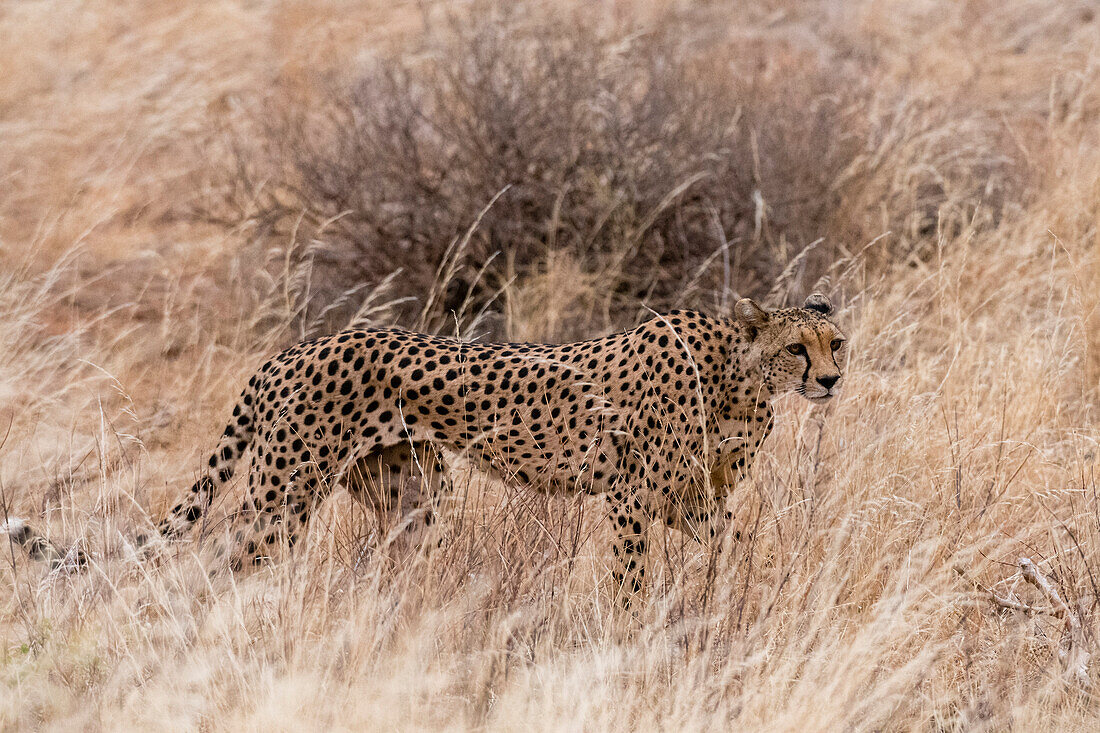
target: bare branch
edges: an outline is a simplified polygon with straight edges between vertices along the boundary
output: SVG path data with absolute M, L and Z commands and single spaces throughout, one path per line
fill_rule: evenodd
M 1024 579 L 1042 592 L 1053 605 L 1053 614 L 1064 620 L 1064 629 L 1058 652 L 1058 656 L 1066 671 L 1082 688 L 1091 688 L 1091 681 L 1088 672 L 1088 665 L 1092 654 L 1087 650 L 1080 622 L 1076 615 L 1063 600 L 1051 582 L 1040 573 L 1036 565 L 1028 558 L 1019 558 L 1017 564 Z
M 1067 624 L 1070 628 L 1078 629 L 1080 625 L 1076 617 L 1070 610 L 1051 583 L 1039 572 L 1036 565 L 1028 558 L 1020 558 L 1017 562 L 1019 568 L 1024 579 L 1042 592 L 1053 605 L 1053 614 L 1066 620 Z
M 1038 607 L 1000 595 L 991 588 L 970 577 L 962 566 L 957 566 L 953 569 L 977 590 L 984 595 L 998 607 L 1003 609 L 1023 612 L 1030 615 L 1043 614 L 1055 614 L 1054 609 L 1049 607 Z

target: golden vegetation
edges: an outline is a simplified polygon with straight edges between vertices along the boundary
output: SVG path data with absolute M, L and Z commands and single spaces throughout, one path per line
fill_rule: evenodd
M 5 727 L 121 728 L 858 729 L 1094 729 L 1097 691 L 1066 675 L 1058 659 L 1060 621 L 996 607 L 973 584 L 1036 607 L 1048 600 L 1015 576 L 1018 557 L 1029 557 L 1079 619 L 1084 643 L 1096 647 L 1100 528 L 1097 488 L 1100 387 L 1100 23 L 1092 2 L 763 2 L 732 10 L 720 3 L 507 4 L 128 2 L 92 6 L 59 0 L 0 7 L 0 487 L 6 512 L 35 519 L 64 541 L 80 539 L 94 561 L 85 575 L 55 575 L 6 550 L 0 605 L 0 720 Z M 787 399 L 753 478 L 732 497 L 739 534 L 711 553 L 672 533 L 658 543 L 653 587 L 630 635 L 615 629 L 599 500 L 539 496 L 462 475 L 442 548 L 412 557 L 380 549 L 386 533 L 341 492 L 320 512 L 306 545 L 280 564 L 237 577 L 218 572 L 201 546 L 223 530 L 216 520 L 151 562 L 135 561 L 126 542 L 193 480 L 247 374 L 279 347 L 356 319 L 515 339 L 572 339 L 631 325 L 649 306 L 694 305 L 720 314 L 738 293 L 788 302 L 819 284 L 833 296 L 853 346 L 846 390 L 827 410 Z

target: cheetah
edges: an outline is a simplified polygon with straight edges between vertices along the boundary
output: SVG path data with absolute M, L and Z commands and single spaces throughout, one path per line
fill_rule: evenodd
M 157 527 L 163 538 L 177 537 L 201 518 L 242 457 L 249 455 L 248 496 L 242 508 L 249 525 L 236 550 L 238 567 L 264 560 L 280 538 L 295 542 L 317 504 L 338 484 L 376 512 L 424 512 L 423 524 L 433 521 L 432 500 L 447 491 L 445 451 L 464 453 L 479 467 L 508 482 L 547 492 L 568 491 L 605 495 L 614 532 L 612 576 L 619 589 L 632 594 L 641 589 L 645 573 L 646 535 L 650 524 L 663 523 L 704 542 L 719 536 L 730 516 L 721 509 L 724 498 L 745 475 L 772 426 L 774 398 L 794 391 L 813 403 L 828 403 L 841 387 L 848 340 L 831 318 L 832 305 L 824 295 L 812 294 L 801 307 L 767 311 L 749 298 L 736 301 L 733 319 L 712 317 L 687 309 L 656 316 L 629 331 L 586 341 L 558 345 L 471 342 L 395 329 L 355 329 L 300 343 L 271 358 L 250 378 L 206 467 L 187 495 Z M 62 551 L 21 520 L 9 521 L 6 532 L 32 555 L 56 565 L 86 563 L 83 554 Z

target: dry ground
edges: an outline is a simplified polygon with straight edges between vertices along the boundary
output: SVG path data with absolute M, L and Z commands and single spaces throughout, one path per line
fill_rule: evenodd
M 437 553 L 392 561 L 378 547 L 385 533 L 344 495 L 333 497 L 292 559 L 241 577 L 213 572 L 199 542 L 183 542 L 152 563 L 132 560 L 125 542 L 194 478 L 246 376 L 274 349 L 350 316 L 381 323 L 409 318 L 400 275 L 334 301 L 321 266 L 289 256 L 294 234 L 199 214 L 232 164 L 218 140 L 255 122 L 249 101 L 277 83 L 307 98 L 316 79 L 337 77 L 377 56 L 424 53 L 421 37 L 455 14 L 496 23 L 483 5 L 336 1 L 265 3 L 38 0 L 0 5 L 0 484 L 6 511 L 32 517 L 63 539 L 81 538 L 94 564 L 80 577 L 52 574 L 6 549 L 0 599 L 0 726 L 24 728 L 739 730 L 1096 730 L 1100 692 L 1067 678 L 1057 657 L 1060 622 L 995 608 L 955 572 L 1039 606 L 1044 599 L 1014 577 L 1016 558 L 1030 556 L 1081 618 L 1083 645 L 1096 651 L 1100 572 L 1100 313 L 1100 8 L 1093 2 L 767 2 L 733 10 L 720 3 L 596 3 L 591 15 L 632 44 L 674 16 L 692 44 L 762 49 L 758 81 L 782 77 L 784 58 L 854 74 L 873 92 L 853 156 L 827 187 L 846 216 L 827 220 L 833 266 L 821 286 L 834 295 L 853 345 L 848 383 L 840 400 L 825 409 L 787 400 L 754 477 L 732 497 L 741 536 L 713 554 L 670 534 L 659 546 L 655 584 L 629 635 L 616 630 L 597 503 L 535 496 L 458 476 L 461 500 L 448 515 L 449 537 Z M 556 340 L 627 326 L 642 310 L 630 292 L 609 302 L 606 272 L 571 250 L 547 252 L 506 281 L 484 322 L 502 337 Z M 769 252 L 781 270 L 807 242 L 767 233 L 781 202 L 762 200 L 731 246 Z M 767 292 L 726 270 L 688 297 L 720 310 L 734 291 Z M 777 301 L 805 293 L 796 259 L 775 293 Z M 908 193 L 931 182 L 937 194 L 918 200 Z M 991 170 L 1013 184 L 993 192 Z

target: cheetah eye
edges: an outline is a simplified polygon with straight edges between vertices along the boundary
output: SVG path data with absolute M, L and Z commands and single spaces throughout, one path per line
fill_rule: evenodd
M 786 350 L 793 355 L 801 355 L 805 353 L 805 347 L 800 343 L 794 343 L 787 346 Z
M 831 345 L 831 350 L 835 351 L 841 348 L 845 342 L 845 340 L 840 338 L 832 340 Z

